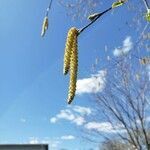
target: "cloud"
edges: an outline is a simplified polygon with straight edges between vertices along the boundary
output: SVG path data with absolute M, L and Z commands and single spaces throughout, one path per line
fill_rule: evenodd
M 73 122 L 77 125 L 80 126 L 84 124 L 86 122 L 84 118 L 80 116 L 76 116 L 74 120 L 71 122 Z
M 61 120 L 65 120 L 71 122 L 69 123 L 73 123 L 77 126 L 82 126 L 84 129 L 89 130 L 95 130 L 99 132 L 111 133 L 124 132 L 126 131 L 120 126 L 122 125 L 115 125 L 114 127 L 108 122 L 87 122 L 87 119 L 86 121 L 85 116 L 90 115 L 94 112 L 91 108 L 87 107 L 84 107 L 76 105 L 74 106 L 68 106 L 68 108 L 60 111 L 57 115 L 51 118 L 50 121 L 51 123 L 55 123 Z M 66 140 L 70 138 L 71 139 L 73 139 L 73 137 L 69 135 L 67 136 L 63 136 L 60 138 L 61 140 L 66 138 Z
M 58 113 L 56 117 L 59 119 L 72 120 L 76 119 L 75 118 L 74 114 L 68 109 L 64 109 L 66 110 L 61 110 L 59 114 Z
M 103 90 L 105 86 L 106 76 L 107 73 L 106 70 L 102 70 L 100 71 L 96 74 L 92 75 L 91 76 L 90 78 L 86 78 L 77 80 L 77 87 L 76 94 L 77 94 L 81 95 L 79 94 L 90 93 L 95 93 L 99 92 Z
M 123 42 L 123 46 L 120 48 L 115 48 L 113 52 L 114 56 L 118 57 L 126 54 L 132 49 L 133 45 L 133 43 L 131 39 L 131 36 L 127 36 Z
M 40 143 L 47 144 L 49 144 L 49 149 L 55 148 L 58 149 L 58 147 L 61 143 L 61 141 L 57 140 L 52 140 L 48 139 L 50 140 L 44 140 Z
M 85 125 L 84 127 L 89 130 L 95 130 L 99 132 L 111 133 L 122 132 L 125 130 L 121 129 L 121 126 L 117 125 L 116 125 L 114 130 L 113 126 L 108 122 L 100 122 L 102 123 L 96 122 L 90 122 L 86 124 Z
M 89 107 L 86 107 L 78 106 L 77 105 L 75 106 L 68 107 L 68 109 L 61 110 L 60 113 L 59 113 L 55 116 L 51 118 L 50 117 L 50 122 L 53 123 L 55 123 L 59 121 L 60 120 L 66 120 L 71 122 L 72 123 L 77 124 L 75 125 L 80 126 L 86 123 L 86 121 L 84 117 L 86 115 L 90 115 L 92 111 Z
M 92 112 L 91 108 L 78 106 L 74 106 L 73 109 L 74 111 L 80 113 L 82 115 L 90 115 Z
M 72 135 L 64 135 L 66 136 L 62 136 L 61 139 L 64 140 L 74 140 L 76 138 Z
M 29 141 L 29 144 L 36 144 L 40 143 L 38 139 L 39 138 L 33 137 L 31 137 Z
M 66 110 L 61 110 L 59 114 L 57 114 L 54 118 L 53 116 L 50 120 L 51 123 L 55 123 L 60 120 L 66 120 L 72 122 L 70 123 L 74 123 L 79 126 L 85 123 L 85 119 L 81 116 L 73 114 L 73 112 L 68 109 L 64 109 Z
M 52 117 L 50 120 L 51 123 L 56 123 L 57 119 L 56 117 Z
M 29 140 L 29 144 L 49 144 L 49 148 L 56 148 L 60 145 L 58 144 L 61 144 L 61 141 L 57 139 L 56 141 L 56 139 L 52 139 L 48 137 L 46 137 L 42 139 L 40 139 L 36 137 L 30 137 Z

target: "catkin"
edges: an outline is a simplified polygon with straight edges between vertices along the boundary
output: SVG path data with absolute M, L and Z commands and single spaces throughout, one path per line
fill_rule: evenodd
M 77 74 L 78 68 L 78 48 L 77 39 L 77 35 L 75 36 L 74 37 L 71 53 L 70 64 L 70 80 L 69 87 L 68 98 L 67 102 L 68 100 L 68 104 L 70 104 L 73 100 L 75 95 L 76 89 Z
M 78 34 L 78 30 L 74 27 L 72 27 L 68 32 L 66 43 L 65 49 L 64 60 L 63 74 L 65 74 L 65 76 L 68 72 L 70 68 L 71 51 L 72 49 L 74 39 L 76 38 Z
M 41 36 L 43 37 L 44 36 L 46 31 L 48 28 L 48 18 L 47 15 L 44 19 L 42 27 Z

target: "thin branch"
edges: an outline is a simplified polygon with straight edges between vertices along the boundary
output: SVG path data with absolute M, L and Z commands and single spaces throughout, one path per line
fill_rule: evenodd
M 83 28 L 79 30 L 79 34 L 80 34 L 86 29 L 90 26 L 103 15 L 113 9 L 112 8 L 111 6 L 110 8 L 109 8 L 101 13 L 97 14 L 97 17 L 84 27 Z
M 143 0 L 145 6 L 148 11 L 149 7 L 147 0 Z
M 51 8 L 53 1 L 54 0 L 50 0 L 48 7 L 46 11 L 46 16 L 50 15 L 49 14 L 49 12 Z

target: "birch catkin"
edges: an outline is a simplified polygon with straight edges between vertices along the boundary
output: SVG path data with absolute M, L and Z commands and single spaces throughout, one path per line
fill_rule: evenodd
M 46 31 L 48 28 L 48 18 L 47 15 L 44 19 L 42 27 L 41 36 L 43 37 L 44 36 Z
M 71 53 L 70 68 L 70 80 L 69 87 L 68 98 L 67 102 L 68 100 L 68 104 L 70 104 L 73 100 L 75 95 L 76 89 L 77 76 L 78 66 L 78 50 L 77 39 L 77 35 L 75 36 L 74 37 Z
M 65 76 L 68 72 L 70 68 L 70 64 L 71 52 L 73 44 L 74 38 L 77 37 L 78 31 L 75 27 L 72 27 L 68 32 L 66 43 L 65 49 L 64 60 L 63 74 L 65 74 Z

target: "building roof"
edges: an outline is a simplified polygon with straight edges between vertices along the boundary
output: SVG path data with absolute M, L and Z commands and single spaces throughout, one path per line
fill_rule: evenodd
M 5 147 L 10 148 L 10 147 L 12 148 L 17 147 L 21 147 L 19 148 L 24 147 L 28 147 L 39 148 L 43 148 L 44 146 L 45 150 L 48 150 L 48 144 L 0 144 L 0 148 L 4 148 Z

